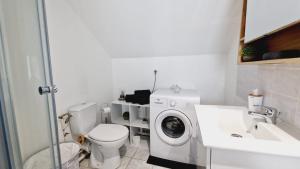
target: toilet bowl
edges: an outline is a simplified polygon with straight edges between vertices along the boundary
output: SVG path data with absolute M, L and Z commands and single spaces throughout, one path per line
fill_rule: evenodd
M 91 159 L 90 163 L 93 168 L 110 169 L 116 169 L 120 164 L 120 157 L 119 148 L 124 145 L 128 137 L 129 131 L 127 127 L 121 125 L 113 124 L 101 124 L 97 125 L 96 119 L 97 109 L 97 105 L 94 103 L 81 103 L 83 104 L 76 105 L 69 108 L 69 112 L 71 116 L 70 120 L 70 124 L 72 136 L 76 141 L 79 137 L 83 135 L 91 142 Z
M 128 137 L 129 132 L 127 128 L 121 125 L 113 124 L 100 124 L 87 134 L 86 138 L 92 143 L 91 152 L 91 156 L 90 160 L 91 167 L 95 168 L 112 169 L 119 167 L 120 163 L 121 163 L 119 149 L 122 145 L 124 145 Z

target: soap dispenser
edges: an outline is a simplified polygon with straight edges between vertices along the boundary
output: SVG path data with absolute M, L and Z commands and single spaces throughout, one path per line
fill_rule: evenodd
M 258 112 L 260 112 L 263 105 L 263 101 L 264 97 L 262 93 L 263 92 L 258 89 L 253 89 L 255 90 L 252 90 L 250 94 L 248 96 L 248 105 L 249 111 Z

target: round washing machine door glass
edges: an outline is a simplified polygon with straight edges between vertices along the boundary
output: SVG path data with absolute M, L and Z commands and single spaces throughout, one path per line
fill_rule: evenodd
M 155 121 L 155 126 L 156 132 L 160 139 L 166 143 L 170 145 L 177 145 L 177 146 L 181 145 L 185 143 L 189 140 L 191 136 L 192 126 L 190 121 L 187 116 L 183 113 L 179 111 L 175 110 L 167 110 L 162 112 L 161 112 L 157 117 Z

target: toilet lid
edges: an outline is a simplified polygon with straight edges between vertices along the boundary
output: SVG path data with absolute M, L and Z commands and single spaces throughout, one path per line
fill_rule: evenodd
M 121 125 L 113 124 L 99 124 L 98 126 L 93 129 L 93 130 L 88 133 L 88 136 L 95 140 L 102 141 L 104 141 L 109 142 L 118 140 L 122 139 L 122 138 L 127 136 L 129 131 L 128 131 L 127 127 Z

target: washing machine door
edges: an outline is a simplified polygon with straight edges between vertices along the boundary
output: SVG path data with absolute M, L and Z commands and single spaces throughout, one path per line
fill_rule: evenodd
M 155 121 L 155 126 L 156 132 L 160 139 L 166 143 L 173 146 L 177 146 L 185 144 L 189 140 L 191 136 L 192 126 L 190 121 L 187 116 L 183 113 L 179 111 L 175 110 L 167 110 L 162 112 L 157 116 L 157 117 Z

